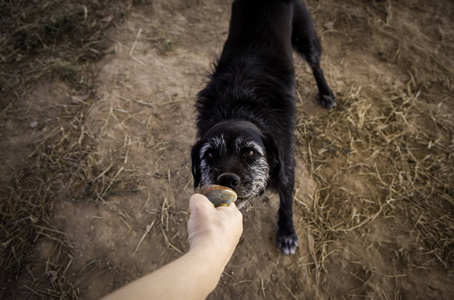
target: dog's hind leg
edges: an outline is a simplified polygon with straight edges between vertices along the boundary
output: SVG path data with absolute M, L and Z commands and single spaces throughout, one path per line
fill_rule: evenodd
M 278 227 L 278 234 L 277 239 L 279 248 L 281 248 L 284 254 L 295 254 L 296 249 L 298 245 L 298 237 L 294 227 L 293 218 L 293 199 L 294 177 L 294 168 L 292 168 L 291 174 L 287 183 L 283 186 L 279 188 L 280 204 L 279 210 Z
M 314 28 L 311 16 L 306 6 L 302 0 L 295 0 L 293 10 L 292 35 L 292 47 L 308 62 L 312 69 L 319 91 L 319 100 L 320 104 L 327 108 L 331 108 L 336 106 L 336 100 L 334 94 L 327 84 L 323 71 L 320 66 L 321 48 L 320 42 Z

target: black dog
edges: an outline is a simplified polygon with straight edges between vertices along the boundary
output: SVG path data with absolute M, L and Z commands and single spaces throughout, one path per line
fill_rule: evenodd
M 307 60 L 312 68 L 319 91 L 319 101 L 323 106 L 330 108 L 336 105 L 334 94 L 326 83 L 320 64 L 321 48 L 308 11 L 302 0 L 235 0 L 232 7 L 232 13 L 228 38 L 224 46 L 222 54 L 206 87 L 199 93 L 196 107 L 198 114 L 197 123 L 199 140 L 192 148 L 192 169 L 195 187 L 215 183 L 233 188 L 241 199 L 251 198 L 262 194 L 268 187 L 279 191 L 280 201 L 278 228 L 278 245 L 285 254 L 294 254 L 298 243 L 298 237 L 293 226 L 292 209 L 295 167 L 293 146 L 294 140 L 293 136 L 295 113 L 294 89 L 295 79 L 292 51 L 294 49 Z

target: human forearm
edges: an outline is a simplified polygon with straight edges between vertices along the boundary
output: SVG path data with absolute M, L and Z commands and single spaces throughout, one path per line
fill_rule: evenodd
M 204 299 L 214 290 L 227 263 L 230 258 L 231 254 L 227 253 L 221 249 L 217 249 L 213 247 L 196 247 L 178 259 L 150 274 L 135 281 L 123 288 L 108 296 L 105 300 L 124 299 L 181 299 L 183 294 L 185 299 Z

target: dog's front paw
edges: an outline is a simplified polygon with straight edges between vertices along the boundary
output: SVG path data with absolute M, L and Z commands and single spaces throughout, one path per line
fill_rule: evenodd
M 290 233 L 279 233 L 278 238 L 278 245 L 279 247 L 285 255 L 295 254 L 296 250 L 298 246 L 298 236 L 295 231 Z
M 328 109 L 333 108 L 337 106 L 336 99 L 334 93 L 330 90 L 326 93 L 320 93 L 319 96 L 319 101 L 321 105 Z

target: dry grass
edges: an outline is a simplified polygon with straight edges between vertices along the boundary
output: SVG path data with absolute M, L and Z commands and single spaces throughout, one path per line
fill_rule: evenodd
M 320 187 L 313 196 L 313 207 L 308 208 L 303 221 L 310 227 L 316 238 L 315 247 L 322 274 L 325 260 L 330 255 L 329 246 L 340 235 L 360 228 L 364 229 L 378 217 L 405 216 L 411 220 L 415 232 L 424 247 L 420 254 L 433 254 L 446 268 L 454 260 L 454 235 L 454 196 L 451 186 L 454 179 L 454 142 L 452 138 L 453 126 L 449 115 L 444 115 L 439 111 L 431 111 L 436 127 L 443 130 L 448 138 L 435 138 L 427 125 L 422 122 L 421 112 L 417 108 L 418 94 L 386 95 L 381 99 L 369 99 L 359 96 L 358 90 L 346 92 L 340 96 L 341 107 L 321 118 L 305 116 L 299 120 L 298 131 L 301 152 L 305 154 L 310 170 Z M 345 178 L 352 178 L 364 184 L 364 189 L 345 190 Z M 371 103 L 379 103 L 378 107 L 372 108 Z
M 2 38 L 0 42 L 0 56 L 3 68 L 0 78 L 2 85 L 6 90 L 6 95 L 13 97 L 18 90 L 40 78 L 51 75 L 56 75 L 78 89 L 90 89 L 93 84 L 90 72 L 86 72 L 84 63 L 99 60 L 107 49 L 108 41 L 105 36 L 105 29 L 121 18 L 126 5 L 119 3 L 117 7 L 107 2 L 80 1 L 76 4 L 71 4 L 65 1 L 52 0 L 36 2 L 24 1 L 1 1 L 0 6 L 2 13 L 0 24 L 2 31 Z
M 147 178 L 140 176 L 132 170 L 126 170 L 122 167 L 115 166 L 110 158 L 99 158 L 90 146 L 92 142 L 89 137 L 80 140 L 82 126 L 77 126 L 73 123 L 64 127 L 57 128 L 42 139 L 28 159 L 28 166 L 14 175 L 12 182 L 1 182 L 1 216 L 2 222 L 0 228 L 2 239 L 2 255 L 0 259 L 1 265 L 4 270 L 1 279 L 2 292 L 7 294 L 31 263 L 37 259 L 36 252 L 37 241 L 42 237 L 46 237 L 51 243 L 51 250 L 49 254 L 49 259 L 45 268 L 46 277 L 34 280 L 27 288 L 30 292 L 43 297 L 58 298 L 78 298 L 78 289 L 83 282 L 74 285 L 65 274 L 73 259 L 68 255 L 72 247 L 63 232 L 58 231 L 55 227 L 52 212 L 53 201 L 60 198 L 73 199 L 73 201 L 93 201 L 104 202 L 109 196 L 127 193 L 134 193 L 140 190 L 141 182 Z
M 366 8 L 368 16 L 361 15 L 353 9 L 346 10 L 347 19 L 336 19 L 336 28 L 350 31 L 352 37 L 364 36 L 372 39 L 369 43 L 379 45 L 384 41 L 398 46 L 377 50 L 380 60 L 397 66 L 408 73 L 409 79 L 403 87 L 382 86 L 379 91 L 362 91 L 362 86 L 355 86 L 338 94 L 340 107 L 322 116 L 303 115 L 298 122 L 297 135 L 298 147 L 319 187 L 313 196 L 313 207 L 302 207 L 306 211 L 301 222 L 308 226 L 315 240 L 314 246 L 316 254 L 314 259 L 316 279 L 327 272 L 325 264 L 333 249 L 330 245 L 348 232 L 355 231 L 367 236 L 369 224 L 378 218 L 402 218 L 410 223 L 410 235 L 415 236 L 419 248 L 409 255 L 416 260 L 418 256 L 428 260 L 435 260 L 449 270 L 454 260 L 454 193 L 452 187 L 454 180 L 454 124 L 448 108 L 452 91 L 452 38 L 452 33 L 446 24 L 425 27 L 419 31 L 408 23 L 402 28 L 394 27 L 395 21 L 404 10 L 399 11 L 399 5 L 407 6 L 408 2 L 398 3 L 391 1 L 375 2 Z M 375 271 L 368 270 L 360 279 L 364 287 Z M 427 15 L 418 14 L 420 19 L 415 24 L 425 24 Z M 326 5 L 333 5 L 332 10 L 340 10 L 341 3 L 332 4 L 322 3 Z M 343 32 L 326 30 L 322 35 L 339 34 Z M 434 54 L 433 43 L 438 45 Z M 413 31 L 408 37 L 406 30 Z
M 105 35 L 105 29 L 122 21 L 133 1 L 79 1 L 75 3 L 60 0 L 38 1 L 2 1 L 0 3 L 1 19 L 0 59 L 1 63 L 0 82 L 2 89 L 2 118 L 14 118 L 17 123 L 26 122 L 28 115 L 34 113 L 22 103 L 38 80 L 52 76 L 64 81 L 76 91 L 89 95 L 77 105 L 53 107 L 53 113 L 60 116 L 59 120 L 47 125 L 52 129 L 36 139 L 34 151 L 27 157 L 27 167 L 16 171 L 11 181 L 0 180 L 0 220 L 1 251 L 0 264 L 3 270 L 0 276 L 0 298 L 15 298 L 22 292 L 44 298 L 79 299 L 79 288 L 85 284 L 83 274 L 89 273 L 92 267 L 88 266 L 79 272 L 79 282 L 71 282 L 67 273 L 72 261 L 70 254 L 71 245 L 64 233 L 57 230 L 52 221 L 52 207 L 54 199 L 66 196 L 85 201 L 102 201 L 112 193 L 135 192 L 139 184 L 136 176 L 92 154 L 90 132 L 85 132 L 82 125 L 87 104 L 94 100 L 89 96 L 94 86 L 94 71 L 91 64 L 103 57 L 110 42 Z M 49 258 L 43 268 L 45 277 L 37 278 L 33 277 L 32 263 L 37 259 L 36 249 L 37 243 L 43 236 L 50 243 Z M 23 273 L 31 274 L 33 281 L 24 282 Z M 17 291 L 14 286 L 24 284 L 25 290 Z

